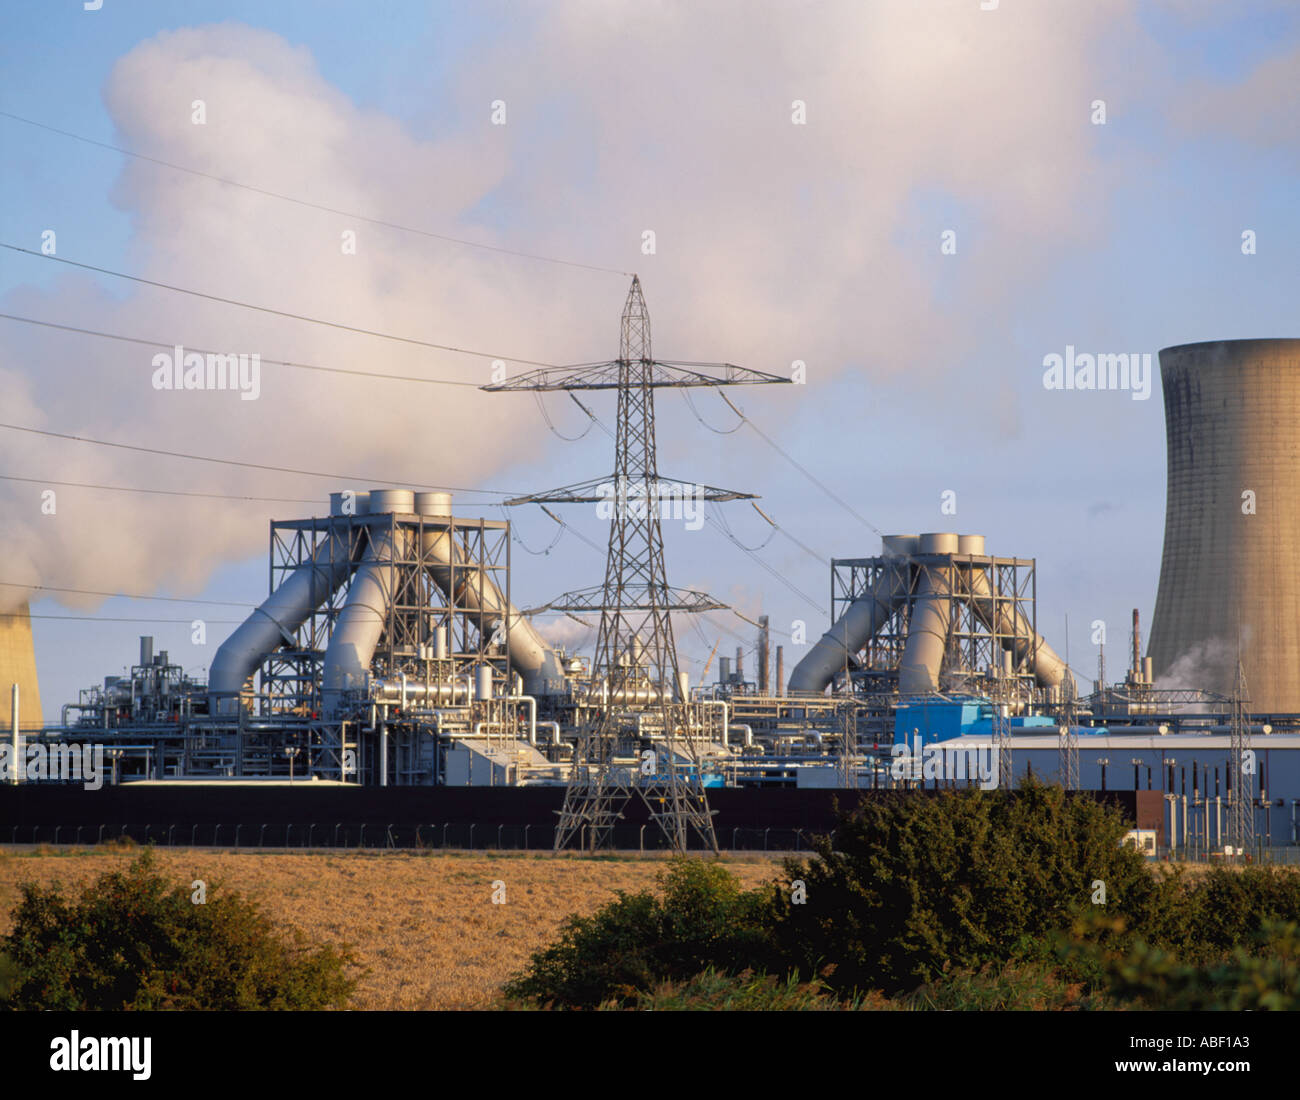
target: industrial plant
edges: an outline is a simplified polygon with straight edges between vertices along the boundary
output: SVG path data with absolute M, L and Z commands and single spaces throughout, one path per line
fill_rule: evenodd
M 103 743 L 113 766 L 112 783 L 504 788 L 563 788 L 555 846 L 601 844 L 629 799 L 641 798 L 673 846 L 716 846 L 709 794 L 721 788 L 871 789 L 1013 784 L 1029 773 L 1079 789 L 1161 793 L 1164 848 L 1238 852 L 1297 843 L 1300 767 L 1300 475 L 1293 438 L 1300 423 L 1300 340 L 1243 340 L 1170 347 L 1160 353 L 1168 442 L 1167 531 L 1147 651 L 1138 609 L 1122 654 L 1102 653 L 1097 674 L 1078 672 L 1039 627 L 1037 565 L 989 533 L 933 532 L 891 535 L 830 562 L 831 603 L 821 638 L 775 640 L 766 616 L 755 625 L 755 659 L 716 653 L 702 682 L 692 683 L 677 661 L 673 617 L 725 606 L 707 595 L 669 586 L 660 527 L 666 480 L 658 476 L 653 442 L 655 388 L 788 382 L 722 363 L 713 368 L 654 360 L 641 285 L 635 280 L 624 311 L 619 359 L 562 376 L 539 370 L 488 390 L 608 388 L 619 395 L 613 474 L 515 502 L 591 503 L 615 485 L 605 582 L 545 606 L 600 618 L 594 655 L 549 645 L 513 598 L 510 522 L 460 514 L 450 493 L 340 486 L 315 515 L 270 524 L 270 595 L 220 646 L 205 682 L 192 679 L 146 636 L 127 676 L 108 676 L 61 709 L 58 722 L 35 730 L 11 714 L 14 743 Z M 5 684 L 39 714 L 30 629 L 21 619 L 0 640 Z M 749 494 L 709 488 L 707 499 L 727 502 Z

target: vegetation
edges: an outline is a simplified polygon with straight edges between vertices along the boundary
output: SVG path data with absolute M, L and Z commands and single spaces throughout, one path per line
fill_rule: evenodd
M 759 921 L 761 894 L 741 891 L 734 877 L 721 865 L 684 858 L 673 862 L 658 875 L 662 898 L 646 891 L 630 894 L 620 890 L 616 899 L 589 917 L 573 916 L 564 923 L 558 942 L 534 955 L 528 970 L 505 986 L 507 996 L 564 1008 L 594 1008 L 609 1002 L 624 1005 L 637 1001 L 641 992 L 656 984 L 688 979 L 711 967 L 730 973 L 745 969 L 749 960 L 760 954 L 765 936 Z
M 57 882 L 51 889 L 24 883 L 0 966 L 0 993 L 5 1007 L 16 1009 L 111 1010 L 136 1009 L 315 1009 L 347 1006 L 356 982 L 344 975 L 352 955 L 328 945 L 311 951 L 298 934 L 292 943 L 285 942 L 256 904 L 237 894 L 209 888 L 201 902 L 187 883 L 171 883 L 157 870 L 153 853 L 147 850 L 123 872 L 110 872 L 83 888 L 75 900 L 66 898 Z
M 1114 808 L 1031 781 L 1010 798 L 973 791 L 886 795 L 868 800 L 840 818 L 834 835 L 817 839 L 813 858 L 787 860 L 779 882 L 745 892 L 723 867 L 695 860 L 676 860 L 661 877 L 662 895 L 625 893 L 590 916 L 570 918 L 557 942 L 534 954 L 528 968 L 505 986 L 506 996 L 544 1007 L 741 1008 L 1053 1009 L 1216 1007 L 1266 1009 L 1296 1007 L 1300 977 L 1300 874 L 1256 865 L 1190 874 L 1156 869 L 1122 839 L 1128 827 Z
M 1138 851 L 1121 843 L 1127 826 L 1116 811 L 1088 798 L 1067 798 L 1062 789 L 1030 782 L 1009 799 L 974 791 L 947 791 L 920 797 L 899 792 L 866 801 L 841 819 L 833 837 L 819 838 L 814 860 L 789 860 L 768 911 L 782 960 L 809 975 L 833 963 L 835 987 L 843 991 L 878 989 L 892 995 L 936 979 L 945 969 L 973 970 L 1012 959 L 1050 958 L 1049 935 L 1093 908 L 1100 884 L 1105 884 L 1105 910 L 1126 915 L 1132 926 L 1145 925 L 1159 906 L 1159 887 Z M 795 883 L 803 882 L 806 904 L 793 904 Z

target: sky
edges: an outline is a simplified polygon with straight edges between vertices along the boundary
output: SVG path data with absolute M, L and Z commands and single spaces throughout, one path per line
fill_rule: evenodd
M 370 378 L 263 363 L 256 395 L 156 388 L 156 347 L 0 318 L 0 599 L 30 598 L 45 715 L 133 661 L 143 632 L 200 678 L 222 640 L 267 593 L 269 523 L 323 512 L 330 490 L 397 484 L 456 487 L 457 514 L 502 518 L 501 500 L 609 473 L 612 441 L 565 397 L 481 393 L 498 358 L 508 370 L 614 359 L 630 271 L 643 283 L 658 358 L 730 362 L 803 382 L 730 390 L 746 424 L 713 391 L 659 392 L 655 413 L 662 475 L 755 493 L 777 530 L 744 501 L 721 505 L 705 525 L 665 524 L 669 581 L 713 594 L 751 619 L 767 614 L 793 668 L 799 623 L 813 642 L 828 625 L 831 559 L 877 554 L 880 532 L 983 533 L 990 553 L 1037 559 L 1038 630 L 1091 679 L 1098 619 L 1120 667 L 1132 607 L 1151 620 L 1164 518 L 1164 416 L 1156 364 L 1159 348 L 1202 340 L 1294 336 L 1300 252 L 1300 9 L 1288 2 L 1184 0 L 879 0 L 873 3 L 254 3 L 5 3 L 0 15 L 0 237 L 0 313 L 118 336 L 421 381 Z M 588 505 L 568 507 L 564 531 L 536 507 L 514 508 L 513 595 L 526 608 L 601 581 L 608 524 Z M 1151 355 L 1150 392 L 1047 389 L 1044 359 L 1068 353 Z M 676 627 L 694 678 L 712 650 L 753 649 L 754 629 L 722 611 Z M 553 640 L 589 650 L 593 634 L 568 618 L 538 619 Z M 262 307 L 249 309 L 72 266 L 76 263 Z M 587 406 L 612 427 L 613 399 L 593 393 Z M 398 341 L 294 319 L 286 313 L 404 338 Z M 152 455 L 66 436 L 173 452 Z

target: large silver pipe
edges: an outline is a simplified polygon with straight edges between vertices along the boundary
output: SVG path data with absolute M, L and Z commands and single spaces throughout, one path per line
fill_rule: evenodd
M 939 691 L 940 675 L 951 623 L 951 576 L 947 566 L 929 565 L 922 570 L 911 614 L 908 635 L 899 668 L 899 693 L 905 695 Z
M 565 679 L 557 654 L 540 636 L 532 625 L 513 605 L 508 603 L 485 569 L 470 560 L 455 546 L 448 528 L 426 526 L 422 536 L 422 556 L 435 582 L 447 598 L 458 606 L 484 614 L 486 629 L 490 632 L 508 622 L 509 652 L 512 665 L 523 676 L 525 693 L 532 696 L 559 694 L 564 689 Z
M 473 698 L 472 686 L 463 679 L 458 681 L 426 684 L 410 680 L 404 685 L 382 680 L 372 680 L 370 686 L 370 697 L 374 702 L 390 704 L 404 704 L 409 701 L 461 704 L 467 705 Z
M 795 667 L 789 678 L 788 689 L 790 693 L 822 693 L 846 664 L 886 622 L 906 597 L 909 583 L 907 565 L 903 562 L 897 567 L 881 574 L 868 592 L 857 598 Z
M 393 597 L 392 587 L 396 573 L 394 561 L 404 556 L 401 548 L 407 536 L 403 528 L 371 527 L 366 553 L 353 578 L 345 603 L 336 620 L 326 652 L 322 674 L 323 711 L 327 718 L 337 717 L 343 691 L 364 688 L 374 654 L 386 624 Z
M 1028 619 L 1014 604 L 1012 599 L 994 601 L 988 576 L 979 566 L 974 566 L 965 574 L 969 577 L 972 609 L 985 627 L 1003 636 L 1004 646 L 1012 651 L 1016 662 L 1020 664 L 1027 661 L 1032 666 L 1037 684 L 1042 687 L 1056 687 L 1063 684 L 1068 673 L 1064 661 L 1033 627 Z M 1013 644 L 1009 636 L 1013 636 L 1016 640 Z
M 328 600 L 347 579 L 351 564 L 348 532 L 345 527 L 333 528 L 317 547 L 310 560 L 297 567 L 260 606 L 218 649 L 209 671 L 209 714 L 232 716 L 238 713 L 240 695 L 246 683 L 268 655 L 283 644 L 292 643 L 296 632 L 316 609 Z

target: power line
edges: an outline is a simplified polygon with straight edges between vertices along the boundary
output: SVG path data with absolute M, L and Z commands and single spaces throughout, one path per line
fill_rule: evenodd
M 750 428 L 832 500 L 875 534 L 883 537 L 883 532 L 855 510 L 818 479 L 750 420 L 727 396 L 719 387 L 718 394 L 744 423 L 748 424 Z
M 0 586 L 22 588 L 34 591 L 44 591 L 120 598 L 218 606 L 241 607 L 253 607 L 248 602 L 195 599 L 91 590 L 42 584 L 28 584 L 20 582 L 10 582 L 0 581 Z
M 297 369 L 386 380 L 393 380 L 465 387 L 476 389 L 481 388 L 478 383 L 453 380 L 347 369 L 259 357 L 261 363 L 282 366 Z M 165 342 L 105 332 L 10 314 L 0 313 L 0 319 L 7 320 L 122 342 L 172 349 L 178 345 L 176 341 Z M 186 350 L 201 354 L 226 354 L 217 350 L 184 345 Z
M 520 495 L 515 491 L 445 486 L 432 486 L 412 481 L 400 481 L 355 475 L 321 472 L 205 456 L 96 439 L 17 425 L 0 423 L 0 429 L 9 430 L 142 453 L 272 472 L 288 473 L 292 475 L 325 478 L 342 482 L 357 482 L 368 481 L 373 484 L 423 488 L 444 491 L 506 496 Z
M 755 552 L 765 548 L 776 534 L 776 529 L 774 524 L 763 542 L 756 546 L 750 547 L 744 545 L 732 530 L 720 506 L 716 503 L 712 505 L 713 512 L 720 526 L 728 536 L 735 542 L 751 552 Z
M 190 625 L 193 621 L 189 619 L 169 619 L 165 618 L 53 615 L 36 614 L 26 615 L 11 613 L 0 614 L 1 619 L 27 619 L 64 621 L 132 623 L 146 623 L 150 624 L 167 623 Z M 244 620 L 222 620 L 206 619 L 204 623 L 219 625 L 240 625 Z
M 567 523 L 540 503 L 538 506 L 555 522 L 563 529 L 568 531 L 578 538 L 597 553 L 603 554 L 607 551 L 603 550 L 580 531 Z
M 733 536 L 710 516 L 705 516 L 705 520 L 731 542 L 740 549 L 757 564 L 793 593 L 812 606 L 820 609 L 820 604 L 794 585 L 779 571 L 770 565 Z
M 553 364 L 474 350 L 391 334 L 286 311 L 194 290 L 73 260 L 55 255 L 51 255 L 5 242 L 0 242 L 0 247 L 40 259 L 48 260 L 177 293 L 326 327 L 406 344 L 482 358 L 503 360 L 538 367 L 555 367 Z
M 687 388 L 682 388 L 680 391 L 691 411 L 699 423 L 712 433 L 720 435 L 729 435 L 739 430 L 743 425 L 743 417 L 732 429 L 718 429 L 709 424 L 699 412 Z
M 806 553 L 814 558 L 827 567 L 831 567 L 831 562 L 826 558 L 797 539 L 762 510 L 755 501 L 751 500 L 750 504 L 757 513 L 777 531 L 783 535 Z
M 633 273 L 607 267 L 521 251 L 437 233 L 431 231 L 332 207 L 255 186 L 106 143 L 5 111 L 0 111 L 0 115 L 31 126 L 136 159 L 300 206 L 350 218 L 363 222 L 446 242 L 525 259 L 630 277 Z
M 530 547 L 520 534 L 515 524 L 511 523 L 511 533 L 515 541 L 529 554 L 535 556 L 549 556 L 550 551 L 555 547 L 563 536 L 566 530 L 562 527 L 558 528 L 550 543 L 541 550 L 535 550 Z M 508 519 L 505 507 L 501 504 L 495 505 L 502 513 L 503 517 Z
M 72 482 L 0 474 L 0 480 L 13 481 L 48 486 L 69 487 L 103 491 L 200 498 L 275 503 L 310 504 L 320 504 L 319 498 L 293 498 L 267 497 L 171 490 Z
M 563 441 L 570 442 L 580 441 L 588 435 L 596 420 L 592 416 L 585 429 L 577 435 L 573 436 L 566 435 L 559 431 L 553 422 L 543 402 L 541 391 L 532 391 L 534 396 L 538 409 L 551 432 Z

